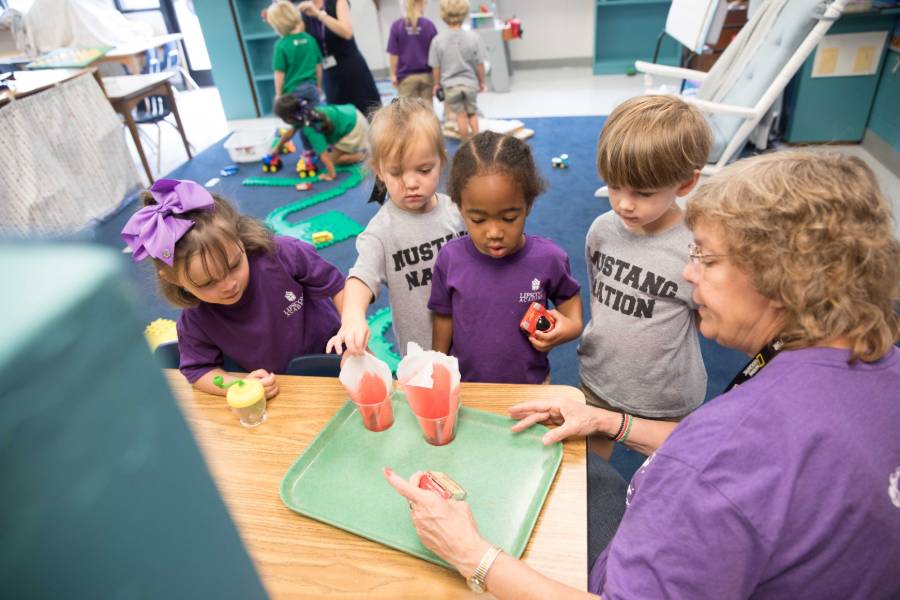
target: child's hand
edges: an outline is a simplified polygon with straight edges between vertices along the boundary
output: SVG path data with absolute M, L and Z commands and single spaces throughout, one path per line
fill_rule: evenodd
M 336 354 L 343 354 L 343 349 L 342 344 L 346 346 L 346 350 L 348 354 L 357 355 L 364 353 L 366 350 L 370 336 L 370 330 L 365 320 L 361 322 L 347 323 L 342 326 L 336 335 L 329 340 L 326 346 L 326 353 L 330 353 L 333 349 Z
M 394 88 L 398 88 L 399 86 L 399 82 L 396 76 L 392 76 L 391 79 L 391 84 Z
M 257 369 L 248 374 L 246 378 L 259 380 L 263 386 L 267 400 L 274 398 L 279 392 L 279 388 L 274 374 L 262 369 Z
M 554 327 L 549 331 L 541 331 L 537 330 L 528 338 L 535 349 L 542 352 L 548 352 L 554 347 L 569 341 L 577 337 L 579 333 L 576 323 L 555 309 L 548 311 L 555 321 Z

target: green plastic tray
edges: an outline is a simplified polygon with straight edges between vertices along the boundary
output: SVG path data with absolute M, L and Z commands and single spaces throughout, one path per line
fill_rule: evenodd
M 382 467 L 388 466 L 407 479 L 416 470 L 436 470 L 445 472 L 466 489 L 469 504 L 483 536 L 515 557 L 522 555 L 563 455 L 561 443 L 544 447 L 540 439 L 547 429 L 539 425 L 517 434 L 511 432 L 512 419 L 461 406 L 456 439 L 450 444 L 440 447 L 431 446 L 425 441 L 402 392 L 395 392 L 393 398 L 395 421 L 390 429 L 376 434 L 365 429 L 354 405 L 348 400 L 286 473 L 281 484 L 281 499 L 287 507 L 299 513 L 448 568 L 448 564 L 423 546 L 417 537 L 410 518 L 407 502 L 392 489 L 383 477 Z

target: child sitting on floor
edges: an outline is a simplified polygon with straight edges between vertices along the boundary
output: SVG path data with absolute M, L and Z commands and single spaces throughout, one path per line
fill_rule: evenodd
M 550 366 L 547 354 L 553 347 L 577 338 L 582 329 L 582 309 L 579 283 L 572 277 L 566 253 L 551 240 L 524 234 L 525 222 L 535 199 L 544 189 L 528 144 L 516 138 L 483 131 L 461 146 L 454 157 L 450 175 L 449 190 L 465 221 L 470 236 L 448 242 L 438 254 L 429 304 L 434 320 L 433 349 L 457 356 L 463 381 L 541 384 L 549 380 Z M 557 309 L 549 311 L 556 323 L 551 329 L 527 335 L 519 329 L 520 320 L 534 301 L 546 306 L 551 301 Z
M 327 170 L 319 175 L 319 180 L 330 181 L 336 177 L 335 164 L 352 164 L 364 160 L 367 150 L 368 121 L 353 104 L 315 106 L 306 100 L 293 95 L 284 95 L 275 104 L 275 114 L 292 127 L 281 138 L 272 151 L 272 155 L 278 155 L 282 146 L 290 139 L 295 129 L 300 129 Z
M 283 373 L 294 356 L 324 352 L 326 343 L 339 327 L 344 278 L 340 271 L 320 257 L 312 246 L 290 237 L 275 236 L 259 222 L 236 211 L 226 200 L 211 195 L 203 186 L 192 181 L 160 179 L 142 197 L 145 206 L 132 215 L 122 231 L 122 238 L 132 250 L 135 262 L 151 257 L 157 270 L 161 292 L 173 304 L 184 309 L 177 322 L 181 372 L 198 390 L 224 396 L 226 391 L 213 384 L 213 378 L 221 374 L 227 382 L 236 379 L 223 372 L 224 354 L 262 382 L 269 399 L 279 392 L 274 373 Z

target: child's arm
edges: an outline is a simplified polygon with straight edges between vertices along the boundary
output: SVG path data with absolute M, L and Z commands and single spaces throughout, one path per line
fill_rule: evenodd
M 279 139 L 277 143 L 273 149 L 269 152 L 269 156 L 278 156 L 283 146 L 293 137 L 295 133 L 295 129 L 292 127 L 288 127 L 283 135 Z
M 213 379 L 217 376 L 222 376 L 225 384 L 242 378 L 231 376 L 220 368 L 215 368 L 207 372 L 193 383 L 193 387 L 206 393 L 221 396 L 225 396 L 228 391 L 217 386 L 213 383 Z M 279 393 L 278 385 L 274 374 L 261 369 L 257 369 L 246 376 L 247 379 L 258 379 L 262 383 L 267 399 L 271 399 Z
M 357 277 L 348 277 L 343 292 L 341 315 L 341 327 L 335 336 L 330 339 L 326 346 L 326 353 L 333 351 L 338 354 L 343 353 L 344 345 L 349 354 L 361 354 L 366 350 L 370 336 L 370 332 L 366 318 L 366 309 L 375 296 L 367 285 Z
M 485 68 L 484 63 L 477 63 L 476 70 L 479 83 L 479 92 L 486 92 L 486 81 Z
M 274 70 L 274 80 L 275 102 L 279 99 L 282 94 L 285 77 L 284 71 L 278 70 Z
M 432 312 L 433 322 L 433 350 L 447 354 L 449 353 L 452 340 L 453 327 L 452 320 L 452 315 L 446 314 L 440 314 Z
M 397 73 L 399 60 L 399 55 L 389 54 L 389 64 L 390 78 L 392 86 L 396 88 L 399 84 L 397 77 Z
M 344 290 L 342 289 L 341 291 L 335 294 L 332 298 L 334 304 L 339 315 L 342 313 L 344 296 Z
M 436 66 L 432 68 L 433 73 L 434 87 L 433 85 L 432 95 L 436 95 L 437 91 L 440 86 L 440 78 L 441 74 L 440 67 Z
M 583 311 L 580 294 L 576 294 L 557 306 L 555 310 L 549 311 L 556 321 L 555 326 L 548 332 L 536 331 L 529 339 L 533 347 L 542 352 L 546 352 L 559 345 L 577 338 L 581 333 L 583 326 Z
M 325 181 L 330 181 L 336 178 L 336 169 L 330 151 L 326 150 L 321 153 L 319 157 L 326 168 L 326 173 L 319 173 L 319 179 Z

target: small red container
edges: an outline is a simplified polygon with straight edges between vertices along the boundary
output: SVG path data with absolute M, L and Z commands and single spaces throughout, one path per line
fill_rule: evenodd
M 533 335 L 535 331 L 551 331 L 555 325 L 555 320 L 553 317 L 543 305 L 537 302 L 532 302 L 519 324 L 520 328 L 529 335 Z

